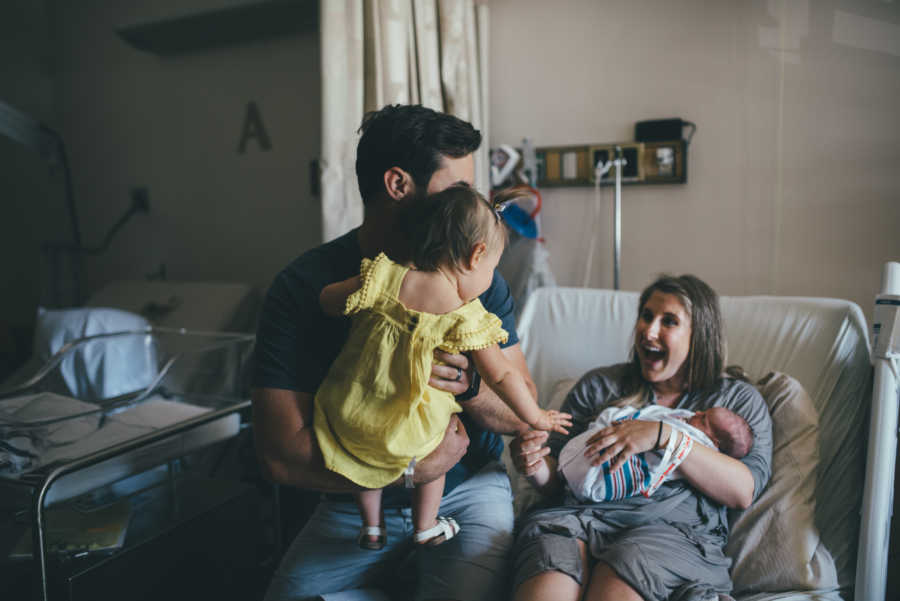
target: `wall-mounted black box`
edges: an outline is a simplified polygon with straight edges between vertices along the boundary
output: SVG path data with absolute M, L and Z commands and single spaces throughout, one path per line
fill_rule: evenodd
M 685 122 L 679 118 L 671 118 L 669 119 L 663 119 L 642 121 L 635 124 L 635 139 L 637 142 L 654 141 L 668 141 L 681 140 L 683 135 L 683 129 Z

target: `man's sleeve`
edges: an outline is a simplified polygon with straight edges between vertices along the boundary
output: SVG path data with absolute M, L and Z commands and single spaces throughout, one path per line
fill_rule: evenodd
M 478 298 L 488 312 L 492 313 L 501 319 L 503 328 L 509 336 L 506 342 L 500 344 L 502 349 L 518 343 L 519 339 L 516 331 L 515 314 L 515 303 L 507 284 L 499 272 L 495 270 L 490 288 Z
M 322 379 L 326 367 L 322 363 L 322 353 L 315 352 L 313 325 L 315 319 L 321 312 L 311 286 L 283 271 L 275 280 L 267 293 L 260 316 L 254 353 L 253 387 L 275 388 L 314 393 Z

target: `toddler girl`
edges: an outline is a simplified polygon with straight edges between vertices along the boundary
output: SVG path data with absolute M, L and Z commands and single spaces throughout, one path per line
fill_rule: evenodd
M 411 249 L 409 265 L 396 264 L 382 253 L 373 260 L 363 259 L 359 276 L 324 287 L 319 300 L 326 315 L 353 315 L 349 337 L 315 396 L 314 430 L 327 467 L 369 490 L 354 494 L 364 522 L 357 540 L 362 548 L 378 550 L 386 543 L 381 504 L 381 488 L 394 482 L 440 444 L 452 414 L 462 410 L 452 394 L 428 386 L 435 348 L 454 353 L 468 351 L 484 382 L 524 421 L 534 428 L 567 433 L 564 426 L 572 425 L 568 414 L 540 409 L 522 377 L 497 346 L 508 339 L 499 318 L 484 309 L 477 297 L 489 288 L 506 240 L 506 231 L 493 207 L 476 191 L 462 184 L 430 196 L 413 200 L 398 220 Z M 441 544 L 460 531 L 455 519 L 437 516 L 444 487 L 444 476 L 414 489 L 412 506 L 416 543 Z

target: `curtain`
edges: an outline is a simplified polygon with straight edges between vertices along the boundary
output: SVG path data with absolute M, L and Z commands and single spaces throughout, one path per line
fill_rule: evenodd
M 320 30 L 322 89 L 322 142 L 320 162 L 320 178 L 323 241 L 331 240 L 362 223 L 363 210 L 355 175 L 355 157 L 359 126 L 365 112 L 390 104 L 419 104 L 455 115 L 471 123 L 483 133 L 483 143 L 475 157 L 477 189 L 486 194 L 489 188 L 487 96 L 487 5 L 473 0 L 320 0 Z

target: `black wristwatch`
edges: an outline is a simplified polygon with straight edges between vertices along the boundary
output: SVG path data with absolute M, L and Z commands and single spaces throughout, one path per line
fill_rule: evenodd
M 457 401 L 467 401 L 478 395 L 480 388 L 481 377 L 478 371 L 473 369 L 472 376 L 468 389 L 455 397 Z

